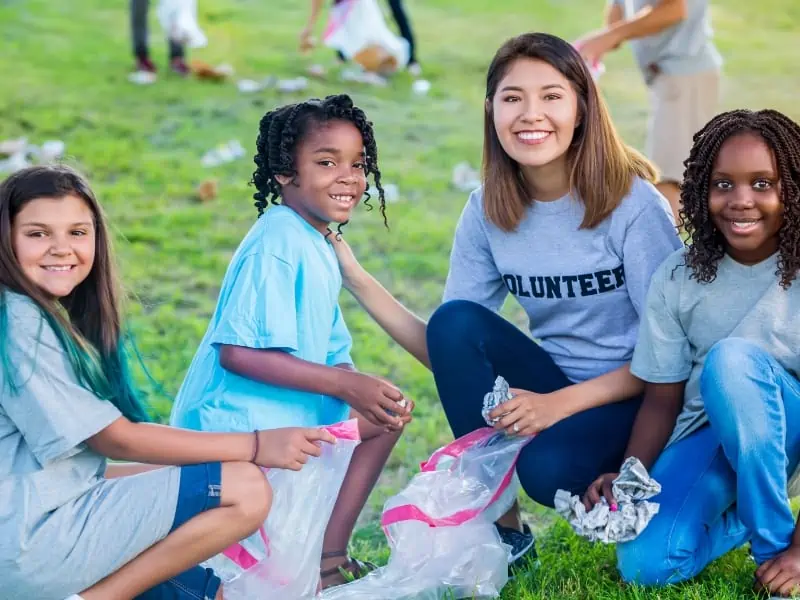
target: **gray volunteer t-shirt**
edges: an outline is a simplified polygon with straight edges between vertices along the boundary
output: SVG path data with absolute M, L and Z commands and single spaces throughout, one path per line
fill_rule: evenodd
M 578 382 L 596 377 L 630 362 L 637 335 L 639 318 L 652 274 L 661 262 L 681 245 L 667 202 L 650 183 L 637 178 L 618 208 L 604 221 L 593 229 L 579 229 L 585 211 L 581 202 L 569 195 L 551 202 L 533 202 L 515 232 L 505 232 L 486 220 L 480 188 L 472 193 L 463 211 L 456 230 L 443 300 L 467 299 L 497 311 L 510 291 L 527 313 L 530 331 L 571 381 Z
M 106 460 L 83 443 L 122 416 L 112 403 L 101 400 L 80 385 L 58 338 L 37 307 L 28 297 L 0 291 L 0 303 L 5 297 L 8 328 L 7 344 L 15 390 L 9 385 L 4 368 L 0 368 L 0 572 L 2 576 L 0 600 L 26 598 L 58 600 L 85 589 L 119 567 L 167 534 L 175 515 L 180 471 L 172 468 L 116 480 L 104 480 Z
M 722 62 L 722 58 L 712 41 L 713 32 L 710 20 L 708 0 L 687 0 L 688 15 L 685 20 L 657 34 L 629 41 L 637 61 L 646 79 L 650 79 L 649 66 L 656 64 L 662 73 L 673 75 L 685 75 L 720 69 Z M 659 0 L 610 0 L 612 4 L 617 4 L 623 6 L 625 18 L 630 18 L 644 8 L 658 4 Z
M 707 285 L 690 278 L 691 271 L 684 264 L 684 251 L 677 251 L 661 266 L 654 276 L 647 300 L 647 309 L 643 317 L 631 369 L 638 378 L 651 383 L 675 383 L 686 381 L 684 404 L 669 442 L 671 444 L 686 437 L 707 422 L 700 391 L 699 382 L 706 356 L 714 344 L 727 337 L 744 338 L 763 347 L 785 368 L 796 377 L 800 370 L 800 318 L 800 284 L 794 283 L 787 291 L 780 287 L 777 274 L 777 254 L 756 265 L 745 266 L 726 256 L 720 261 L 716 279 Z

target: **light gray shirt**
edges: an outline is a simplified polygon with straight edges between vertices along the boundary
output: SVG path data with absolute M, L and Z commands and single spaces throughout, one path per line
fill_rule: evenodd
M 667 260 L 654 275 L 631 368 L 633 374 L 645 381 L 653 383 L 675 383 L 686 381 L 683 407 L 668 443 L 672 444 L 684 438 L 707 423 L 699 382 L 707 354 L 714 344 L 727 337 L 744 338 L 761 346 L 795 377 L 800 373 L 800 318 L 800 285 L 794 283 L 787 291 L 780 287 L 777 274 L 777 254 L 754 266 L 745 266 L 726 256 L 720 261 L 716 278 L 712 283 L 704 284 L 690 278 L 691 270 L 684 265 L 684 251 L 678 251 Z
M 656 34 L 629 41 L 635 57 L 647 80 L 651 77 L 649 70 L 651 65 L 657 65 L 660 71 L 666 74 L 685 75 L 720 69 L 722 62 L 722 58 L 712 40 L 713 32 L 710 20 L 708 0 L 687 0 L 688 14 L 686 19 Z M 645 7 L 658 5 L 659 0 L 609 0 L 623 7 L 625 18 L 631 18 Z
M 100 399 L 79 383 L 62 345 L 38 307 L 29 298 L 9 292 L 0 292 L 5 297 L 9 336 L 2 342 L 7 344 L 15 390 L 4 369 L 0 368 L 0 572 L 2 576 L 0 600 L 22 598 L 59 599 L 85 589 L 168 533 L 175 513 L 179 478 L 179 469 L 160 469 L 137 479 L 105 480 L 106 459 L 86 446 L 85 441 L 122 416 L 114 404 Z
M 629 362 L 632 356 L 646 293 L 653 272 L 666 257 L 682 245 L 675 228 L 668 203 L 651 183 L 637 178 L 617 209 L 594 229 L 579 229 L 585 212 L 582 203 L 569 195 L 551 202 L 532 202 L 515 232 L 505 232 L 488 221 L 484 213 L 481 189 L 472 193 L 457 224 L 443 300 L 462 299 L 474 301 L 494 310 L 499 309 L 508 293 L 512 294 L 527 313 L 530 331 L 571 381 L 578 382 L 597 377 Z

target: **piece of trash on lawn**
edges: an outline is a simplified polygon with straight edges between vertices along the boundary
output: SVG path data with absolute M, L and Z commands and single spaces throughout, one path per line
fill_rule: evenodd
M 12 154 L 8 159 L 0 160 L 0 173 L 12 173 L 32 165 L 27 159 L 24 152 Z
M 233 75 L 234 71 L 233 67 L 228 64 L 222 64 L 214 66 L 199 60 L 193 60 L 191 63 L 191 69 L 195 76 L 199 78 L 214 81 L 221 81 Z
M 308 79 L 304 77 L 299 77 L 294 79 L 280 80 L 278 81 L 276 86 L 279 92 L 289 93 L 302 91 L 308 87 Z
M 147 71 L 140 70 L 129 74 L 128 77 L 128 81 L 135 84 L 140 85 L 147 85 L 155 83 L 157 79 L 157 74 Z
M 310 76 L 318 78 L 323 78 L 328 74 L 324 66 L 319 64 L 315 64 L 308 67 L 307 72 Z
M 245 155 L 245 151 L 241 144 L 238 140 L 231 140 L 228 142 L 220 145 L 209 151 L 202 157 L 201 162 L 204 167 L 212 167 L 231 162 Z
M 385 78 L 375 73 L 354 69 L 346 69 L 342 71 L 341 76 L 342 81 L 349 81 L 374 85 L 380 87 L 385 87 L 388 82 Z
M 387 203 L 394 203 L 400 200 L 399 188 L 396 184 L 388 183 L 383 183 L 382 186 L 384 193 L 384 198 Z
M 429 81 L 424 79 L 420 79 L 414 81 L 412 85 L 412 90 L 418 95 L 425 95 L 431 90 L 431 85 Z
M 65 143 L 60 140 L 48 140 L 43 143 L 38 152 L 38 157 L 40 162 L 51 162 L 61 157 L 65 150 Z
M 23 152 L 24 152 L 27 147 L 27 138 L 21 137 L 22 138 L 0 141 L 0 154 L 8 156 Z
M 480 174 L 465 161 L 456 165 L 453 170 L 451 182 L 454 187 L 459 190 L 465 192 L 470 192 L 481 186 Z
M 209 179 L 201 182 L 196 191 L 197 198 L 202 202 L 208 202 L 216 198 L 218 194 L 218 183 L 216 179 Z

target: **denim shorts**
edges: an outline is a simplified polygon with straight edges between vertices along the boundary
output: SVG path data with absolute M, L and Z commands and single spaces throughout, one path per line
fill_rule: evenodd
M 221 463 L 207 463 L 181 467 L 179 492 L 175 516 L 170 532 L 175 530 L 197 515 L 220 506 L 221 488 Z M 214 600 L 222 582 L 212 570 L 196 566 L 181 573 L 138 596 L 135 600 Z

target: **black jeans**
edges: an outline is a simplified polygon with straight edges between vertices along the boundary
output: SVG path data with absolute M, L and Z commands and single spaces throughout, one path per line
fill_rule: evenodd
M 502 375 L 511 387 L 545 394 L 572 384 L 549 355 L 527 335 L 492 311 L 478 304 L 460 299 L 444 303 L 430 319 L 427 330 L 427 344 L 438 393 L 454 436 L 459 437 L 486 425 L 481 414 L 483 396 L 492 389 L 495 378 Z M 536 503 L 552 507 L 556 490 L 565 489 L 574 494 L 582 494 L 591 482 L 601 474 L 619 470 L 641 398 L 635 398 L 587 410 L 571 416 L 540 432 L 521 452 L 516 470 L 523 488 Z
M 130 0 L 130 14 L 131 32 L 134 55 L 138 58 L 149 58 L 148 37 L 148 21 L 147 23 L 149 4 L 149 0 Z M 185 55 L 183 46 L 170 40 L 168 42 L 170 59 L 181 58 Z

